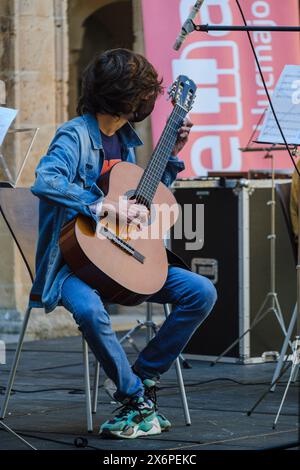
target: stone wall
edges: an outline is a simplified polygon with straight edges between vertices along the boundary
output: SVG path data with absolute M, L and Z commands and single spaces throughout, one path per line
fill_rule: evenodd
M 15 123 L 15 128 L 40 128 L 38 135 L 20 181 L 20 186 L 29 187 L 34 180 L 34 170 L 39 159 L 45 152 L 58 124 L 67 119 L 68 39 L 67 28 L 67 0 L 0 0 L 0 79 L 6 83 L 6 105 L 20 110 Z M 2 219 L 0 225 L 1 260 L 0 271 L 0 330 L 13 333 L 18 331 L 22 314 L 26 306 L 31 283 L 23 263 Z M 41 311 L 33 313 L 28 332 L 32 337 L 64 334 L 74 324 L 68 313 L 62 312 L 58 315 L 48 317 Z M 15 134 L 12 144 L 5 148 L 7 158 L 13 157 L 18 168 L 33 133 L 29 132 L 24 134 Z

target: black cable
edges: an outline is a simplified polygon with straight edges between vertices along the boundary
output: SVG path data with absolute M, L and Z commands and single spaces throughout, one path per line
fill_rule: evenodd
M 45 388 L 46 389 L 28 390 L 23 390 L 12 388 L 12 393 L 30 394 L 37 393 L 55 392 L 58 391 L 66 391 L 70 393 L 68 394 L 74 394 L 74 395 L 82 393 L 82 394 L 86 392 L 82 389 L 79 389 L 67 387 L 56 387 L 58 388 L 53 388 L 49 389 Z M 5 387 L 1 386 L 0 389 L 0 395 L 3 395 L 6 389 Z M 103 388 L 103 385 L 102 385 L 98 387 L 99 389 Z
M 238 385 L 247 386 L 258 386 L 269 385 L 269 382 L 242 382 L 235 379 L 229 378 L 223 377 L 225 378 L 220 378 L 210 379 L 205 381 L 193 383 L 189 383 L 185 381 L 185 386 L 188 387 L 194 387 L 207 384 L 218 381 L 229 381 Z M 161 390 L 179 387 L 176 383 L 172 386 L 160 387 L 157 389 Z M 283 381 L 282 382 L 278 382 L 277 385 L 285 386 L 288 383 Z M 298 384 L 299 382 L 299 378 L 296 382 Z
M 250 33 L 247 30 L 247 34 L 253 54 L 257 65 L 262 82 L 265 90 L 270 107 L 279 130 L 282 138 L 287 150 L 294 167 L 299 177 L 300 177 L 300 173 L 295 162 L 287 142 L 280 124 L 272 102 L 261 68 L 255 49 Z M 244 23 L 247 27 L 247 22 L 242 9 L 240 5 L 239 0 L 236 0 L 236 2 Z
M 82 351 L 59 350 L 49 349 L 51 350 L 41 349 L 24 349 L 26 348 L 22 349 L 22 354 L 28 352 L 33 353 L 37 352 L 38 353 L 56 353 L 60 354 L 61 353 L 66 354 L 64 353 L 71 354 L 82 354 Z M 6 351 L 9 352 L 15 352 L 15 348 L 6 347 Z M 133 355 L 135 352 L 130 350 L 127 354 Z M 90 351 L 88 355 L 93 356 L 93 355 Z
M 228 381 L 234 383 L 238 385 L 247 386 L 258 386 L 269 385 L 269 382 L 242 382 L 235 379 L 224 377 L 212 379 L 194 383 L 196 382 L 191 383 L 185 382 L 185 387 L 195 387 L 219 381 Z M 79 389 L 67 387 L 59 387 L 55 388 L 49 388 L 33 390 L 22 390 L 14 388 L 12 389 L 12 393 L 30 394 L 37 393 L 41 393 L 61 391 L 67 391 L 71 394 L 76 394 L 85 393 L 84 389 Z M 168 386 L 158 387 L 158 391 L 166 390 L 174 388 L 178 388 L 178 384 Z M 6 388 L 0 385 L 0 396 L 5 392 Z M 282 381 L 276 384 L 280 386 L 286 386 L 287 382 Z M 103 385 L 99 385 L 99 390 L 103 388 Z M 295 383 L 299 384 L 299 378 Z
M 292 442 L 280 445 L 267 447 L 259 449 L 259 451 L 267 451 L 284 450 L 299 447 L 300 450 L 300 441 L 294 441 L 296 442 Z
M 43 350 L 37 349 L 24 349 L 26 348 L 22 349 L 22 354 L 27 352 L 34 353 L 51 353 L 75 354 L 82 354 L 82 351 L 78 351 L 62 350 L 52 350 L 41 349 Z M 15 348 L 12 348 L 6 347 L 6 352 L 15 352 Z

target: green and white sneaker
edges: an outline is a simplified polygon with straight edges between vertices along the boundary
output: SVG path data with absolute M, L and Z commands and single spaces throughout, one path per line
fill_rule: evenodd
M 167 432 L 171 428 L 171 424 L 169 420 L 162 414 L 158 412 L 157 407 L 157 384 L 155 380 L 148 379 L 144 379 L 143 383 L 145 390 L 145 398 L 151 400 L 154 404 L 155 409 L 157 418 L 159 422 L 161 429 L 162 432 Z
M 123 404 L 122 406 L 118 408 L 119 412 L 116 416 L 103 424 L 100 428 L 100 435 L 104 438 L 110 438 L 131 439 L 143 436 L 156 435 L 161 433 L 161 429 L 158 418 L 155 411 L 155 406 L 153 402 L 142 397 L 136 397 Z

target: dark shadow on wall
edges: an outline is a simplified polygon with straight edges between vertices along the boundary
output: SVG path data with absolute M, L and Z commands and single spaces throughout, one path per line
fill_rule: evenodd
M 78 64 L 78 94 L 80 94 L 81 82 L 82 73 L 90 61 L 98 54 L 106 50 L 119 47 L 123 47 L 132 49 L 134 41 L 133 26 L 133 14 L 131 1 L 121 1 L 104 6 L 96 11 L 83 22 L 84 31 L 83 42 Z

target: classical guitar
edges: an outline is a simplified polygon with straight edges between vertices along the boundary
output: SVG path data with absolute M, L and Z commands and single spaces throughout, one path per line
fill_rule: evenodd
M 167 278 L 168 266 L 167 256 L 163 240 L 166 233 L 175 223 L 179 212 L 176 201 L 172 193 L 161 181 L 169 157 L 177 139 L 179 129 L 185 117 L 192 107 L 195 98 L 196 86 L 187 76 L 179 76 L 168 92 L 174 107 L 159 141 L 145 170 L 134 164 L 127 162 L 116 163 L 98 184 L 104 192 L 106 201 L 118 201 L 120 197 L 135 198 L 137 202 L 146 206 L 149 210 L 148 222 L 141 225 L 127 224 L 107 215 L 101 218 L 96 227 L 91 218 L 79 215 L 63 227 L 60 238 L 60 248 L 66 262 L 77 276 L 99 292 L 104 300 L 124 305 L 137 305 L 148 298 L 163 286 Z

